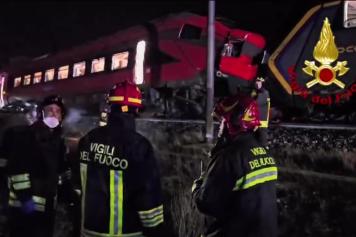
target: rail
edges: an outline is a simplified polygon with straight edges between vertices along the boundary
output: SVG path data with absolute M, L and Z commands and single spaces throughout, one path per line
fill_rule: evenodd
M 273 124 L 273 123 L 269 125 L 272 128 L 276 128 L 280 127 L 285 128 L 290 128 L 301 129 L 299 128 L 308 129 L 317 129 L 336 130 L 349 130 L 356 131 L 356 125 L 342 124 L 324 124 L 292 123 L 283 123 Z M 177 119 L 155 118 L 139 118 L 136 120 L 141 121 L 157 122 L 168 123 L 194 124 L 201 125 L 205 125 L 205 121 L 203 120 L 193 120 Z M 218 122 L 214 122 L 215 125 L 218 125 Z
M 352 177 L 348 176 L 340 175 L 325 173 L 318 172 L 309 170 L 304 170 L 292 168 L 280 167 L 277 169 L 282 173 L 301 175 L 307 177 L 314 178 L 318 178 L 326 180 L 334 181 L 345 182 L 353 184 L 356 184 L 356 177 Z

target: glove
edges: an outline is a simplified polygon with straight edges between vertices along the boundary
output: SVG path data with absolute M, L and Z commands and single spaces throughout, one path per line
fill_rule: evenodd
M 28 200 L 23 203 L 22 202 L 22 206 L 21 208 L 22 212 L 26 214 L 30 214 L 34 212 L 35 210 L 35 204 L 33 200 L 31 199 Z

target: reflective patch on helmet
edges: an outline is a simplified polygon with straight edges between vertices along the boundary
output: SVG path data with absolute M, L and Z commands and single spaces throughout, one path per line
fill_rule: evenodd
M 132 98 L 128 98 L 128 102 L 136 103 L 141 104 L 142 103 L 141 99 Z
M 124 105 L 126 106 L 121 106 L 122 113 L 123 112 L 128 112 L 128 106 Z
M 111 96 L 110 98 L 109 96 L 109 101 L 123 101 L 124 99 L 124 97 L 122 96 Z

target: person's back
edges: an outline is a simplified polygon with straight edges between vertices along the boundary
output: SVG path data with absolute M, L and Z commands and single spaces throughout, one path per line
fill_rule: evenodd
M 81 139 L 79 144 L 82 191 L 82 236 L 103 236 L 103 234 L 110 236 L 122 236 L 126 235 L 133 236 L 160 236 L 160 227 L 163 222 L 163 209 L 159 173 L 152 147 L 148 140 L 135 131 L 135 122 L 133 114 L 127 113 L 132 109 L 124 105 L 111 105 L 108 125 L 94 129 Z M 112 96 L 108 98 L 117 99 L 121 96 Z M 141 100 L 136 98 L 136 102 Z
M 227 117 L 225 113 L 223 121 L 226 121 L 226 128 L 223 136 L 226 136 L 226 142 L 220 142 L 218 147 L 212 151 L 212 159 L 207 170 L 200 179 L 196 180 L 193 189 L 193 197 L 199 210 L 206 215 L 205 235 L 211 237 L 230 237 L 237 236 L 270 237 L 277 236 L 277 215 L 275 182 L 277 178 L 277 168 L 274 160 L 260 142 L 258 142 L 254 135 L 254 129 L 259 125 L 258 114 L 252 111 L 252 107 L 243 107 L 244 102 L 243 99 L 239 99 L 237 104 L 233 110 Z M 257 106 L 255 102 L 247 102 L 250 104 L 254 104 L 253 108 L 257 111 Z M 248 97 L 247 101 L 253 100 Z M 226 108 L 226 104 L 222 108 Z
M 275 182 L 268 182 L 275 180 L 277 171 L 275 160 L 255 137 L 252 133 L 242 135 L 232 142 L 220 156 L 231 160 L 235 165 L 236 182 L 233 189 L 232 204 L 227 210 L 227 215 L 233 216 L 229 221 L 228 233 L 247 233 L 243 236 L 251 236 L 266 237 L 277 236 L 277 218 L 276 193 Z

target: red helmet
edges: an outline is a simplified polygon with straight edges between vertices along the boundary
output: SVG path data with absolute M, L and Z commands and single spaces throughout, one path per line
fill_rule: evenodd
M 138 87 L 134 84 L 130 82 L 126 81 L 117 84 L 110 90 L 108 98 L 108 101 L 110 105 L 121 105 L 121 108 L 122 112 L 128 112 L 128 108 L 131 107 L 137 108 L 142 107 L 142 96 L 141 92 Z
M 235 96 L 229 97 L 221 101 L 215 106 L 214 110 L 214 114 L 218 119 L 224 123 L 224 127 L 226 127 L 229 135 L 233 137 L 242 132 L 253 131 L 260 125 L 259 114 L 258 107 L 256 101 L 252 98 L 248 96 Z

